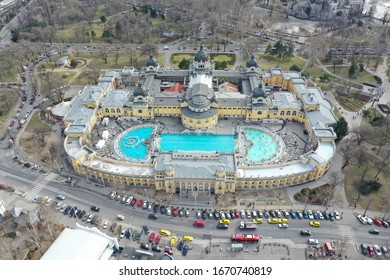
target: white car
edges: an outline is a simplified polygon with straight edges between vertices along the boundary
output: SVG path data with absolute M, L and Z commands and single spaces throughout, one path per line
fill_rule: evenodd
M 132 197 L 128 197 L 126 200 L 125 204 L 127 205 L 131 205 L 130 204 L 132 200 Z
M 50 206 L 53 200 L 50 198 L 48 198 L 46 204 L 46 206 Z
M 55 197 L 60 200 L 65 200 L 66 197 L 63 195 L 59 194 Z
M 372 225 L 373 224 L 373 220 L 370 218 L 366 216 L 363 217 L 366 219 L 368 225 Z
M 245 210 L 241 210 L 240 212 L 240 216 L 241 218 L 245 218 Z
M 340 220 L 340 215 L 338 211 L 334 211 L 335 218 L 336 220 Z
M 374 247 L 375 254 L 379 256 L 383 254 L 382 253 L 379 246 L 377 245 L 372 246 Z
M 152 203 L 148 203 L 147 211 L 148 209 L 148 211 L 152 211 Z
M 147 209 L 148 205 L 148 201 L 144 201 L 142 205 L 143 210 L 144 209 Z
M 170 207 L 167 207 L 166 210 L 166 214 L 169 216 L 172 214 L 171 211 Z
M 87 219 L 86 221 L 88 222 L 88 223 L 92 221 L 93 217 L 93 216 L 94 215 L 90 214 Z
M 308 210 L 308 215 L 310 220 L 314 219 L 314 214 L 313 216 L 312 210 Z
M 102 228 L 105 229 L 108 227 L 108 222 L 107 220 L 105 221 L 104 221 L 103 225 L 102 223 Z
M 317 239 L 308 239 L 307 244 L 312 245 L 318 245 L 319 243 Z
M 281 228 L 286 228 L 287 229 L 288 228 L 288 224 L 284 223 L 280 224 L 278 224 L 278 227 Z
M 62 206 L 62 202 L 60 201 L 61 202 L 57 202 L 56 206 L 56 210 L 59 210 Z
M 126 230 L 127 229 L 123 229 L 120 234 L 119 237 L 120 239 L 124 238 Z
M 366 225 L 367 224 L 367 220 L 364 216 L 360 215 L 358 215 L 357 218 L 362 224 Z
M 323 220 L 324 218 L 323 214 L 319 211 L 317 211 L 317 215 L 318 214 L 320 220 Z
M 220 218 L 223 220 L 224 219 L 226 219 L 225 213 L 223 211 L 219 211 L 221 212 L 218 214 L 220 214 Z
M 67 205 L 65 204 L 63 204 L 60 209 L 61 214 L 63 212 L 64 212 L 67 207 Z

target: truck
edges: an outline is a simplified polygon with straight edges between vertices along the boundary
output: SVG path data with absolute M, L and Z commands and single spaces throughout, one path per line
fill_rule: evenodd
M 240 222 L 240 224 L 239 228 L 244 230 L 248 230 L 257 229 L 258 227 L 258 223 L 256 222 L 242 222 L 244 221 Z

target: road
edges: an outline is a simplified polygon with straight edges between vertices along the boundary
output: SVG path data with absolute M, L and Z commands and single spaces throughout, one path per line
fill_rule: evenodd
M 126 216 L 123 224 L 135 229 L 147 224 L 152 231 L 158 231 L 163 227 L 179 237 L 185 235 L 193 235 L 195 239 L 193 243 L 193 250 L 192 255 L 201 254 L 201 250 L 211 242 L 204 236 L 211 234 L 213 243 L 221 243 L 228 247 L 230 235 L 234 233 L 246 233 L 238 228 L 241 219 L 232 220 L 228 230 L 216 230 L 217 220 L 205 220 L 205 228 L 196 228 L 192 225 L 195 219 L 195 211 L 191 210 L 191 217 L 173 217 L 159 214 L 159 219 L 155 221 L 146 219 L 150 212 L 139 207 L 131 207 L 114 200 L 110 200 L 107 195 L 111 190 L 79 181 L 84 187 L 72 187 L 68 184 L 57 182 L 65 179 L 54 174 L 55 178 L 44 186 L 38 193 L 41 197 L 48 196 L 54 198 L 58 194 L 63 194 L 67 198 L 63 201 L 69 205 L 75 205 L 80 209 L 89 210 L 91 205 L 97 205 L 102 209 L 100 214 L 109 221 L 114 222 L 118 213 Z M 259 226 L 258 230 L 245 232 L 248 233 L 257 233 L 263 236 L 263 242 L 286 242 L 295 250 L 293 258 L 304 259 L 304 250 L 307 239 L 299 234 L 301 229 L 310 229 L 313 233 L 311 238 L 316 238 L 322 243 L 328 241 L 342 241 L 347 243 L 350 258 L 358 258 L 359 255 L 356 250 L 356 245 L 362 243 L 387 245 L 390 238 L 390 229 L 383 229 L 378 237 L 367 234 L 370 227 L 361 225 L 353 215 L 351 208 L 350 213 L 344 213 L 343 219 L 335 222 L 323 221 L 321 227 L 311 228 L 308 224 L 308 220 L 290 219 L 289 229 L 279 229 L 276 225 L 265 222 Z M 36 191 L 36 187 L 48 174 L 44 174 L 22 167 L 10 158 L 9 152 L 0 162 L 0 177 L 2 182 L 27 192 Z M 55 216 L 57 221 L 62 221 L 65 225 L 74 226 L 77 219 L 69 218 L 56 211 Z M 163 237 L 163 243 L 169 244 L 169 238 Z M 125 244 L 128 240 L 122 240 L 120 244 Z M 134 194 L 138 198 L 145 198 L 140 195 Z M 148 238 L 144 235 L 142 241 Z M 26 196 L 31 198 L 31 194 Z M 223 254 L 222 258 L 227 257 Z

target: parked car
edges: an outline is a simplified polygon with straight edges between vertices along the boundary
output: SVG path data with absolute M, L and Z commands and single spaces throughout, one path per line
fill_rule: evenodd
M 316 227 L 320 227 L 321 225 L 321 223 L 317 221 L 310 221 L 309 225 L 310 223 L 310 226 Z
M 164 252 L 165 253 L 171 255 L 173 255 L 173 251 L 172 248 L 168 247 L 165 247 Z
M 59 194 L 55 197 L 59 200 L 65 200 L 66 197 L 63 195 Z
M 278 224 L 278 228 L 282 228 L 287 229 L 288 228 L 288 224 L 284 223 L 280 224 Z
M 225 224 L 218 224 L 217 227 L 217 229 L 228 229 L 229 227 L 229 225 Z
M 371 256 L 375 256 L 375 254 L 374 247 L 372 246 L 368 246 L 369 255 Z
M 157 245 L 153 245 L 152 247 L 152 251 L 158 252 L 162 252 L 162 247 Z
M 307 230 L 301 230 L 300 233 L 301 235 L 306 236 L 310 236 L 311 235 L 311 231 Z
M 142 242 L 140 246 L 142 249 L 146 250 L 150 250 L 150 244 L 148 243 Z
M 366 244 L 361 244 L 360 246 L 362 254 L 366 255 L 369 254 L 368 247 Z
M 382 222 L 378 219 L 374 218 L 373 220 L 376 225 L 378 226 L 382 226 Z
M 123 229 L 120 234 L 119 237 L 120 239 L 124 238 L 126 230 L 127 229 Z
M 178 216 L 178 212 L 176 208 L 173 208 L 172 211 L 172 216 L 177 217 Z
M 371 229 L 368 231 L 370 234 L 379 235 L 379 231 L 375 229 Z
M 187 255 L 189 247 L 188 245 L 184 245 L 183 248 L 182 255 L 185 256 Z
M 382 254 L 382 253 L 379 246 L 377 245 L 372 246 L 374 247 L 375 254 L 379 256 L 383 255 Z
M 155 244 L 159 244 L 161 240 L 161 235 L 157 235 L 156 239 L 155 240 Z
M 131 206 L 135 206 L 137 200 L 134 198 L 133 198 L 130 204 Z
M 156 233 L 157 232 L 152 232 L 149 236 L 149 242 L 152 243 L 153 243 Z
M 357 219 L 360 220 L 358 221 L 365 225 L 366 223 L 367 225 L 367 221 L 365 217 L 361 215 L 357 215 Z
M 149 229 L 146 225 L 143 225 L 143 229 L 145 233 L 145 234 L 149 234 L 150 230 Z
M 143 203 L 143 200 L 141 199 L 139 199 L 137 205 L 137 207 L 141 207 Z

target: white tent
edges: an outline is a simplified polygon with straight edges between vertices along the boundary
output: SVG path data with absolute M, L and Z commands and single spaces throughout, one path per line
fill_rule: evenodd
M 109 119 L 110 118 L 107 117 L 103 118 L 103 119 L 101 124 L 105 126 L 107 126 L 109 123 Z
M 102 136 L 103 141 L 104 140 L 108 140 L 109 135 L 109 131 L 105 130 L 104 132 L 103 130 Z
M 103 148 L 105 144 L 105 140 L 99 140 L 97 144 L 96 143 L 96 148 L 99 150 Z

